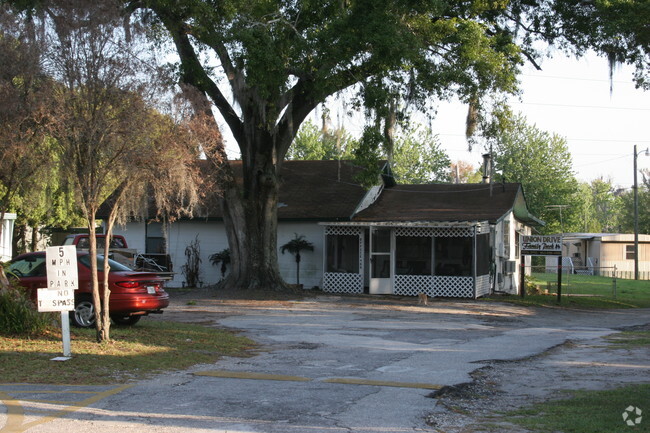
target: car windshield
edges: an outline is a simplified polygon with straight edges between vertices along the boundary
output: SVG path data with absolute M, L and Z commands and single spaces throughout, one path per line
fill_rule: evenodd
M 108 261 L 110 268 L 109 272 L 122 271 L 133 271 L 130 268 L 116 261 L 109 258 Z M 90 268 L 90 254 L 86 254 L 79 257 L 78 259 L 80 263 L 89 268 Z M 98 270 L 101 271 L 103 270 L 104 262 L 104 255 L 97 255 L 97 262 Z

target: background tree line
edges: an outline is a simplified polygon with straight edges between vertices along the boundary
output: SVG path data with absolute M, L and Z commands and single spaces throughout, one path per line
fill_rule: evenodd
M 587 182 L 579 182 L 572 167 L 572 158 L 564 138 L 530 125 L 522 115 L 509 117 L 506 127 L 498 132 L 485 146 L 484 151 L 492 153 L 494 166 L 492 176 L 492 182 L 517 182 L 522 184 L 529 208 L 532 213 L 547 223 L 540 231 L 544 233 L 576 232 L 607 233 L 629 233 L 633 231 L 633 190 L 618 187 L 612 184 L 611 180 L 600 178 Z M 392 156 L 381 152 L 374 156 L 380 159 L 390 159 L 395 179 L 400 184 L 438 182 L 480 183 L 484 173 L 480 160 L 474 165 L 464 161 L 451 162 L 437 136 L 420 124 L 407 124 L 397 130 Z M 333 127 L 326 111 L 319 126 L 310 120 L 303 124 L 287 156 L 290 160 L 355 160 L 359 154 L 360 139 L 353 136 L 342 127 Z M 643 181 L 639 188 L 639 209 L 650 209 L 650 173 L 646 170 L 641 176 Z M 639 225 L 641 233 L 650 233 L 650 217 L 647 212 L 640 212 Z

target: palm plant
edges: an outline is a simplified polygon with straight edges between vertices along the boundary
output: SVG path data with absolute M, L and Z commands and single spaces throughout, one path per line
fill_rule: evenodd
M 220 272 L 221 270 L 222 279 L 224 279 L 228 264 L 230 264 L 230 252 L 229 247 L 217 253 L 215 253 L 209 256 L 210 263 L 215 266 L 221 265 Z
M 291 240 L 280 247 L 282 254 L 283 254 L 287 251 L 295 256 L 296 263 L 297 268 L 296 279 L 296 284 L 299 285 L 299 269 L 301 258 L 300 251 L 306 250 L 313 251 L 314 249 L 313 244 L 305 239 L 304 235 L 299 235 L 295 232 L 295 238 Z

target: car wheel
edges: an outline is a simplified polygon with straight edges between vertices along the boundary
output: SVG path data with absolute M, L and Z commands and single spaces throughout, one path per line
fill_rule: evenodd
M 129 326 L 135 325 L 140 320 L 141 316 L 138 315 L 134 316 L 118 316 L 112 315 L 111 318 L 116 325 Z
M 76 300 L 75 307 L 74 311 L 71 312 L 71 317 L 73 325 L 78 327 L 87 328 L 91 327 L 95 325 L 95 310 L 93 302 L 89 296 L 81 296 Z

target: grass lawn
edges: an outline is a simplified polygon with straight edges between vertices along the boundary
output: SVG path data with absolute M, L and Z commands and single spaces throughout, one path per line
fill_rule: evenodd
M 639 432 L 648 432 L 647 413 L 640 420 L 635 410 L 630 410 L 624 421 L 623 414 L 629 406 L 639 407 L 643 412 L 647 412 L 648 408 L 647 404 L 650 399 L 650 384 L 639 384 L 606 391 L 579 391 L 567 392 L 571 397 L 567 399 L 556 400 L 535 405 L 505 414 L 507 420 L 520 425 L 535 432 L 594 433 Z M 630 420 L 630 425 L 626 420 Z
M 650 308 L 650 281 L 646 280 L 639 281 L 624 279 L 616 279 L 615 285 L 612 277 L 607 277 L 580 275 L 562 275 L 562 295 L 560 305 L 565 307 L 594 309 L 603 308 Z M 519 296 L 502 296 L 486 298 L 490 300 L 500 300 L 525 305 L 540 305 L 557 306 L 557 274 L 549 273 L 534 273 L 529 282 L 540 286 L 542 290 L 546 288 L 549 281 L 552 285 L 550 295 L 528 295 L 523 298 Z
M 3 383 L 96 384 L 105 384 L 145 378 L 160 372 L 186 368 L 196 364 L 214 362 L 222 356 L 246 356 L 247 350 L 255 346 L 251 340 L 226 331 L 204 326 L 169 322 L 144 320 L 132 327 L 111 327 L 111 341 L 100 344 L 96 342 L 94 329 L 71 328 L 71 343 L 72 359 L 64 362 L 55 362 L 50 360 L 63 352 L 60 330 L 51 331 L 41 336 L 29 338 L 0 336 L 0 377 Z

